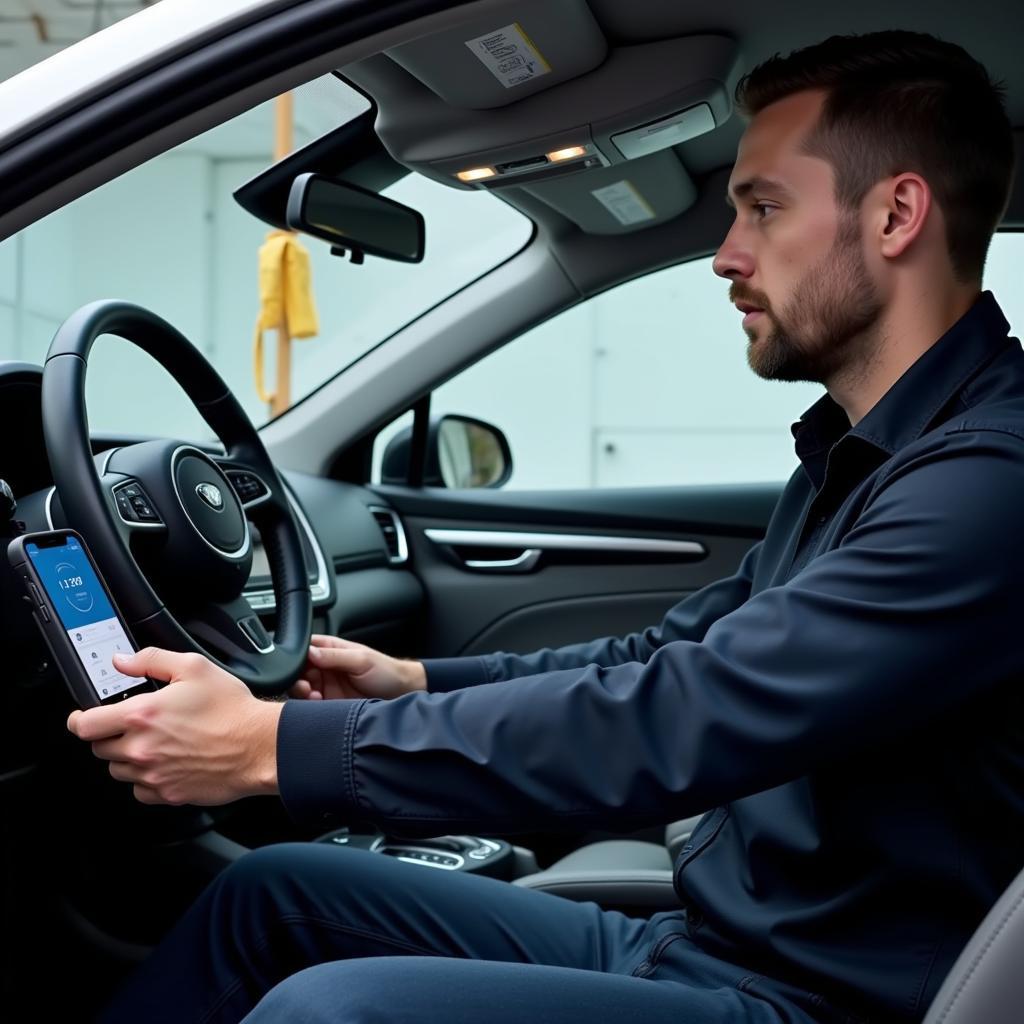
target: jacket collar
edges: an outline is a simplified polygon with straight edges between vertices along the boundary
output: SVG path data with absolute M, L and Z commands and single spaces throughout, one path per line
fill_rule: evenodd
M 932 346 L 911 365 L 855 427 L 851 428 L 845 411 L 827 394 L 810 407 L 792 427 L 797 454 L 816 487 L 820 487 L 824 479 L 827 454 L 840 440 L 857 438 L 874 448 L 878 456 L 874 461 L 883 461 L 924 434 L 939 414 L 963 389 L 970 379 L 1007 344 L 1009 324 L 991 293 L 985 290 L 968 311 Z

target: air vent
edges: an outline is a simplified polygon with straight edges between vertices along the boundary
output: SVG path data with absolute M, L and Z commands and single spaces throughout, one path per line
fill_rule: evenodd
M 403 526 L 398 516 L 390 509 L 382 507 L 370 507 L 370 511 L 379 526 L 387 548 L 390 564 L 404 564 L 408 559 L 408 546 Z

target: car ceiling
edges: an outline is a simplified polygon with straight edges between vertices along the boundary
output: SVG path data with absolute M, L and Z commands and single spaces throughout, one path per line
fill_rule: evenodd
M 784 9 L 752 0 L 698 4 L 669 4 L 659 0 L 506 0 L 477 13 L 470 5 L 464 26 L 405 44 L 341 69 L 341 75 L 374 98 L 378 107 L 377 132 L 397 161 L 456 188 L 455 170 L 544 151 L 545 144 L 578 141 L 580 125 L 598 130 L 597 118 L 617 117 L 619 128 L 631 117 L 638 126 L 711 95 L 730 96 L 740 74 L 775 53 L 785 53 L 833 34 L 904 28 L 928 32 L 961 44 L 1006 85 L 1010 120 L 1019 129 L 1024 123 L 1024 72 L 1017 49 L 1024 34 L 1024 5 L 1018 2 L 940 3 L 917 0 L 896 4 L 867 0 L 853 7 L 789 0 Z M 629 274 L 628 267 L 649 269 L 713 249 L 728 221 L 722 198 L 725 179 L 744 125 L 728 111 L 728 99 L 714 129 L 652 155 L 548 179 L 506 178 L 493 190 L 537 221 L 555 249 L 563 245 L 567 271 L 584 294 Z M 515 88 L 504 88 L 465 45 L 470 39 L 518 23 L 555 71 Z M 625 227 L 593 198 L 593 191 L 627 176 L 658 216 Z M 1009 224 L 1024 223 L 1024 195 L 1018 186 L 1006 219 Z

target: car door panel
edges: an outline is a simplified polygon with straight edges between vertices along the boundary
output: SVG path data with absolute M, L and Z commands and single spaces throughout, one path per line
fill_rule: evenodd
M 735 571 L 746 551 L 762 536 L 782 485 L 748 486 L 530 492 L 484 492 L 382 487 L 375 490 L 401 517 L 413 567 L 427 594 L 422 644 L 426 655 L 476 654 L 498 649 L 521 652 L 588 640 L 600 635 L 621 635 L 656 623 L 681 598 Z M 539 551 L 538 557 L 520 562 L 522 555 Z M 673 546 L 660 551 L 662 541 Z

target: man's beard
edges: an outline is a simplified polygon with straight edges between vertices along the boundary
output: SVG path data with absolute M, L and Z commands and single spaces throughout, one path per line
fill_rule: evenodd
M 745 299 L 763 309 L 769 323 L 768 333 L 758 342 L 756 328 L 746 330 L 750 341 L 747 356 L 751 370 L 764 379 L 826 383 L 851 365 L 854 360 L 865 357 L 872 340 L 868 332 L 876 324 L 882 309 L 882 302 L 870 277 L 860 246 L 860 228 L 856 215 L 845 215 L 841 221 L 834 243 L 822 262 L 807 273 L 797 286 L 790 300 L 778 316 L 772 311 L 765 294 L 748 292 L 734 285 L 730 292 L 732 301 Z

